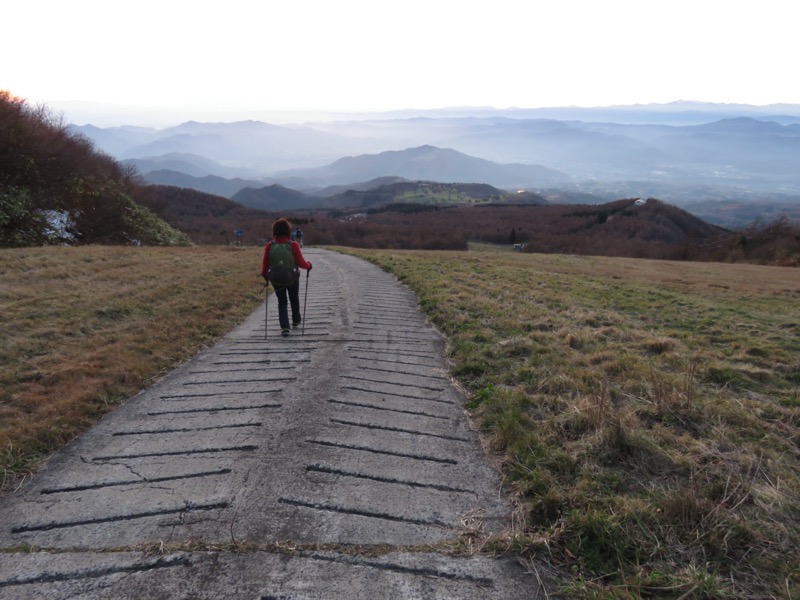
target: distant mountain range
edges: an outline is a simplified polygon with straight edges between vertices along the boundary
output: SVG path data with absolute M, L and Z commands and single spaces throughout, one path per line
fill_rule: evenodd
M 278 184 L 256 188 L 247 187 L 239 191 L 232 197 L 233 201 L 245 206 L 265 211 L 276 210 L 294 210 L 311 209 L 319 207 L 321 201 L 298 191 L 290 189 Z
M 425 145 L 398 151 L 388 151 L 377 154 L 342 158 L 329 165 L 315 168 L 297 169 L 277 173 L 275 177 L 296 179 L 319 185 L 343 184 L 377 178 L 383 176 L 395 176 L 407 179 L 429 180 L 441 182 L 482 183 L 509 189 L 535 185 L 552 185 L 569 182 L 570 177 L 564 173 L 537 165 L 515 164 L 501 164 L 467 155 L 451 149 L 443 149 Z
M 135 167 L 147 181 L 183 186 L 231 197 L 243 189 L 279 185 L 310 195 L 330 186 L 349 186 L 385 176 L 451 183 L 486 183 L 508 191 L 526 189 L 552 198 L 575 197 L 596 198 L 598 202 L 627 197 L 656 197 L 677 205 L 713 201 L 800 203 L 800 105 L 778 105 L 762 107 L 681 102 L 665 105 L 598 108 L 508 109 L 462 109 L 381 115 L 382 119 L 358 119 L 279 126 L 261 122 L 205 123 L 190 122 L 168 128 L 70 126 L 70 130 L 90 138 L 101 150 Z
M 183 187 L 221 196 L 231 198 L 242 189 L 250 187 L 260 187 L 264 183 L 257 180 L 233 179 L 228 179 L 214 175 L 195 176 L 179 170 L 161 169 L 152 171 L 145 171 L 143 177 L 146 183 Z
M 399 151 L 389 151 L 374 155 L 364 155 L 343 158 L 323 167 L 288 170 L 262 180 L 225 179 L 212 175 L 197 176 L 186 172 L 190 170 L 196 173 L 205 172 L 184 154 L 181 159 L 187 165 L 183 171 L 168 169 L 143 171 L 146 182 L 190 188 L 234 198 L 240 190 L 278 185 L 277 181 L 293 184 L 303 192 L 318 195 L 333 195 L 360 186 L 362 190 L 376 185 L 365 187 L 364 182 L 383 179 L 381 183 L 388 183 L 393 180 L 421 180 L 448 183 L 482 183 L 508 190 L 530 187 L 532 182 L 548 186 L 569 182 L 569 177 L 564 173 L 534 165 L 512 164 L 500 164 L 477 158 L 449 149 L 422 146 Z M 153 161 L 124 161 L 141 169 Z

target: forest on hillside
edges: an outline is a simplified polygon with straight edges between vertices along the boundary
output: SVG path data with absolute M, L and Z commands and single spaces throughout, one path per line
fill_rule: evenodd
M 94 243 L 113 244 L 188 244 L 188 237 L 139 204 L 136 199 L 141 187 L 134 172 L 121 166 L 116 160 L 96 150 L 88 139 L 69 133 L 64 123 L 53 117 L 45 107 L 36 107 L 0 89 L 0 246 L 25 246 L 57 243 L 80 244 Z
M 656 259 L 749 262 L 790 266 L 800 266 L 800 226 L 783 219 L 737 231 L 728 230 L 709 224 L 681 209 L 657 200 L 627 199 L 600 205 L 524 205 L 490 204 L 450 206 L 407 203 L 393 203 L 361 210 L 332 210 L 268 212 L 242 206 L 227 199 L 187 189 L 168 186 L 148 186 L 141 201 L 171 224 L 188 234 L 195 244 L 241 243 L 247 245 L 261 245 L 270 238 L 272 220 L 283 215 L 304 229 L 306 244 L 368 248 L 448 250 L 466 250 L 470 241 L 513 247 L 530 252 L 598 255 Z M 233 231 L 242 231 L 242 238 L 234 238 Z

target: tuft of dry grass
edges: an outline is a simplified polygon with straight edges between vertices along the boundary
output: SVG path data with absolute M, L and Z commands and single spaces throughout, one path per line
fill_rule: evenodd
M 35 468 L 37 463 L 91 425 L 100 416 L 194 354 L 254 310 L 260 300 L 260 250 L 213 247 L 162 248 L 89 246 L 85 247 L 52 247 L 0 250 L 0 313 L 4 319 L 0 333 L 0 465 L 3 490 L 16 478 Z
M 468 409 L 503 465 L 506 480 L 525 511 L 524 531 L 496 544 L 495 550 L 544 557 L 564 569 L 564 592 L 574 597 L 773 598 L 800 597 L 800 316 L 800 270 L 786 268 L 534 254 L 376 251 L 352 251 L 396 274 L 419 295 L 422 308 L 448 337 L 453 373 L 470 394 Z

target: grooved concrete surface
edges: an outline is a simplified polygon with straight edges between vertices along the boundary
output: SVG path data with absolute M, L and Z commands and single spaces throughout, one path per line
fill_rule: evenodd
M 39 551 L 0 553 L 0 598 L 455 598 L 532 598 L 541 592 L 536 578 L 512 559 L 449 556 L 428 546 L 468 535 L 500 531 L 509 525 L 511 507 L 499 492 L 499 475 L 487 460 L 462 411 L 462 398 L 446 375 L 442 338 L 425 323 L 412 293 L 391 276 L 360 259 L 309 248 L 304 252 L 315 268 L 301 286 L 309 285 L 304 336 L 298 328 L 286 340 L 279 336 L 276 299 L 270 296 L 266 334 L 264 305 L 224 339 L 125 404 L 48 462 L 48 466 L 14 493 L 0 499 L 0 547 L 34 546 Z M 148 555 L 140 545 L 177 544 L 202 541 L 204 550 Z M 212 551 L 214 544 L 245 543 L 246 552 Z

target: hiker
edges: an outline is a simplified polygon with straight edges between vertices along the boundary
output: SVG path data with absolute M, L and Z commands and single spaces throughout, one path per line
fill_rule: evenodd
M 261 275 L 272 284 L 278 299 L 278 307 L 281 336 L 288 337 L 290 329 L 288 310 L 290 303 L 292 316 L 292 324 L 294 328 L 298 327 L 302 321 L 299 298 L 299 267 L 310 271 L 313 267 L 303 256 L 299 244 L 291 239 L 292 229 L 288 219 L 282 218 L 274 222 L 272 228 L 273 239 L 266 244 L 262 261 Z
M 299 244 L 302 249 L 303 246 L 303 235 L 304 235 L 300 227 L 298 226 L 297 226 L 293 234 L 293 239 L 295 239 Z

